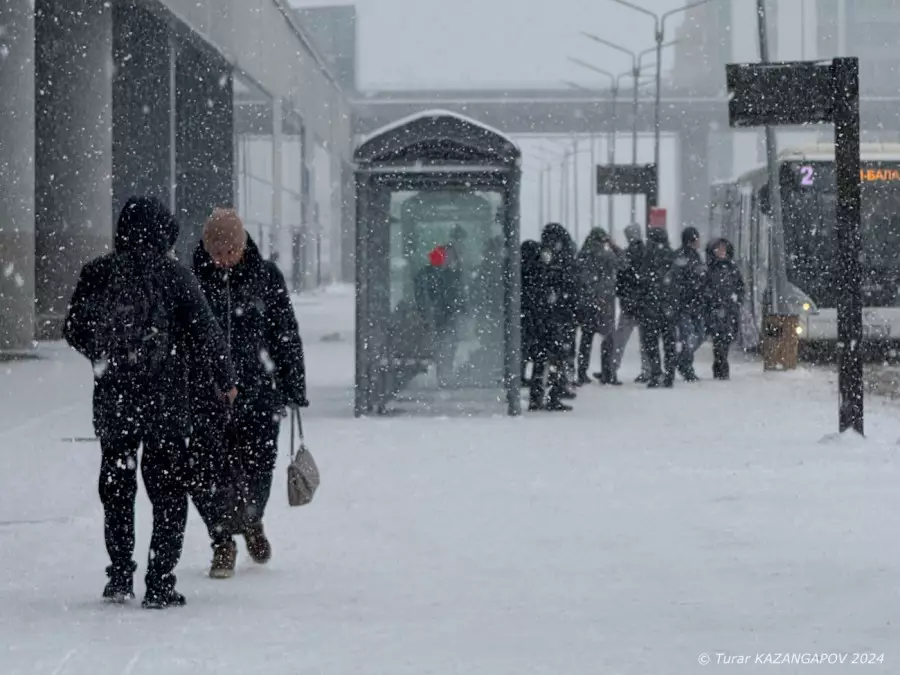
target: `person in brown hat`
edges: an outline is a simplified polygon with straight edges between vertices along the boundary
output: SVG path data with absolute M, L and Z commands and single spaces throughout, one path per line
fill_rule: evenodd
M 216 209 L 206 224 L 202 239 L 194 251 L 192 268 L 212 310 L 225 333 L 236 372 L 240 395 L 229 411 L 218 403 L 219 397 L 208 381 L 198 378 L 193 415 L 198 422 L 198 449 L 209 458 L 216 455 L 215 444 L 225 448 L 227 461 L 237 468 L 246 489 L 246 509 L 242 531 L 234 532 L 215 527 L 208 509 L 204 519 L 210 531 L 214 551 L 210 574 L 214 578 L 227 578 L 233 576 L 237 552 L 233 534 L 243 534 L 251 558 L 262 565 L 271 558 L 271 546 L 263 527 L 263 517 L 272 486 L 280 424 L 286 406 L 307 407 L 303 344 L 285 281 L 277 265 L 263 259 L 256 245 L 246 232 L 238 215 L 233 209 Z

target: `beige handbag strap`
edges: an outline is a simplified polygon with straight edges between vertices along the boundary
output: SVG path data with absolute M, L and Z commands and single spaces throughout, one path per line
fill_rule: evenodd
M 291 460 L 293 460 L 297 453 L 297 439 L 299 436 L 300 446 L 302 449 L 303 435 L 302 422 L 299 411 L 296 407 L 291 407 L 290 410 L 291 430 L 290 435 L 291 441 L 290 446 Z

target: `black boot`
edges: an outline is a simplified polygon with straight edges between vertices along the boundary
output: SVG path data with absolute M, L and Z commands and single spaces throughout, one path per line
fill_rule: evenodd
M 132 599 L 134 599 L 133 582 L 133 575 L 137 568 L 137 564 L 133 561 L 123 567 L 118 567 L 111 565 L 106 568 L 106 572 L 109 580 L 104 589 L 102 596 L 107 601 L 120 604 Z
M 164 581 L 158 582 L 147 579 L 147 590 L 141 606 L 145 609 L 164 609 L 172 607 L 178 607 L 186 605 L 186 598 L 175 590 L 175 583 L 176 579 L 174 575 L 168 575 Z
M 532 376 L 529 392 L 529 406 L 528 410 L 533 412 L 543 410 L 544 404 L 543 377 L 535 373 Z
M 143 609 L 165 609 L 173 607 L 180 607 L 186 605 L 186 598 L 173 588 L 162 591 L 152 591 L 148 590 L 142 602 Z

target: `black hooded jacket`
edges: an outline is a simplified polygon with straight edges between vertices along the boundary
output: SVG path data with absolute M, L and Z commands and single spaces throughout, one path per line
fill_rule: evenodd
M 540 291 L 540 246 L 537 241 L 527 240 L 521 244 L 521 328 L 523 351 L 523 359 L 530 360 L 536 358 L 536 351 L 540 324 L 538 316 Z
M 188 436 L 189 432 L 188 360 L 205 362 L 220 391 L 226 392 L 234 388 L 235 378 L 224 337 L 193 275 L 167 255 L 178 236 L 178 225 L 171 213 L 156 199 L 134 197 L 125 204 L 117 223 L 113 251 L 84 265 L 69 305 L 63 332 L 67 342 L 93 363 L 95 375 L 94 402 L 94 428 L 101 439 L 144 431 L 151 434 Z M 109 318 L 99 300 L 110 287 L 114 275 L 122 271 L 137 282 L 148 282 L 158 304 L 171 321 L 171 334 L 166 358 L 159 377 L 144 383 L 118 377 L 103 366 L 106 356 L 97 341 L 98 331 Z
M 263 259 L 253 240 L 248 235 L 243 259 L 230 270 L 219 269 L 200 242 L 196 248 L 193 257 L 193 270 L 215 316 L 226 335 L 237 376 L 238 398 L 235 403 L 236 408 L 277 411 L 288 405 L 306 405 L 306 390 L 304 352 L 297 321 L 283 275 L 275 263 Z
M 562 353 L 571 348 L 570 342 L 574 342 L 579 288 L 577 276 L 575 243 L 562 225 L 550 222 L 544 229 L 541 236 L 540 269 L 540 288 L 537 306 L 542 346 L 551 353 Z
M 708 249 L 707 263 L 709 271 L 709 304 L 708 331 L 712 336 L 732 340 L 738 335 L 740 312 L 744 297 L 744 281 L 734 259 L 734 249 L 731 243 L 723 238 L 712 243 Z M 720 244 L 726 244 L 726 257 L 722 260 L 713 253 Z
M 682 233 L 682 247 L 677 251 L 675 261 L 675 278 L 677 313 L 679 317 L 699 320 L 706 317 L 709 304 L 709 286 L 708 271 L 699 252 L 692 244 L 700 239 L 696 228 L 688 227 Z
M 623 269 L 618 272 L 616 283 L 616 293 L 619 299 L 622 313 L 636 318 L 640 314 L 641 294 L 641 284 L 640 271 L 645 249 L 644 242 L 638 239 L 629 243 L 624 253 L 624 262 Z
M 673 266 L 675 254 L 669 243 L 667 230 L 658 228 L 650 228 L 647 235 L 647 240 L 638 276 L 640 287 L 640 302 L 638 316 L 642 323 L 658 327 L 665 324 L 673 324 L 676 319 L 677 293 L 674 282 Z

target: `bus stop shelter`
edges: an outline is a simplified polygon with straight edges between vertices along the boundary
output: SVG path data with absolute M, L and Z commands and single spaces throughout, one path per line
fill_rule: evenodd
M 513 141 L 499 132 L 470 119 L 449 112 L 436 111 L 417 114 L 375 132 L 356 148 L 356 375 L 355 414 L 359 416 L 400 411 L 440 415 L 457 415 L 495 413 L 519 414 L 521 380 L 519 195 L 522 155 Z

